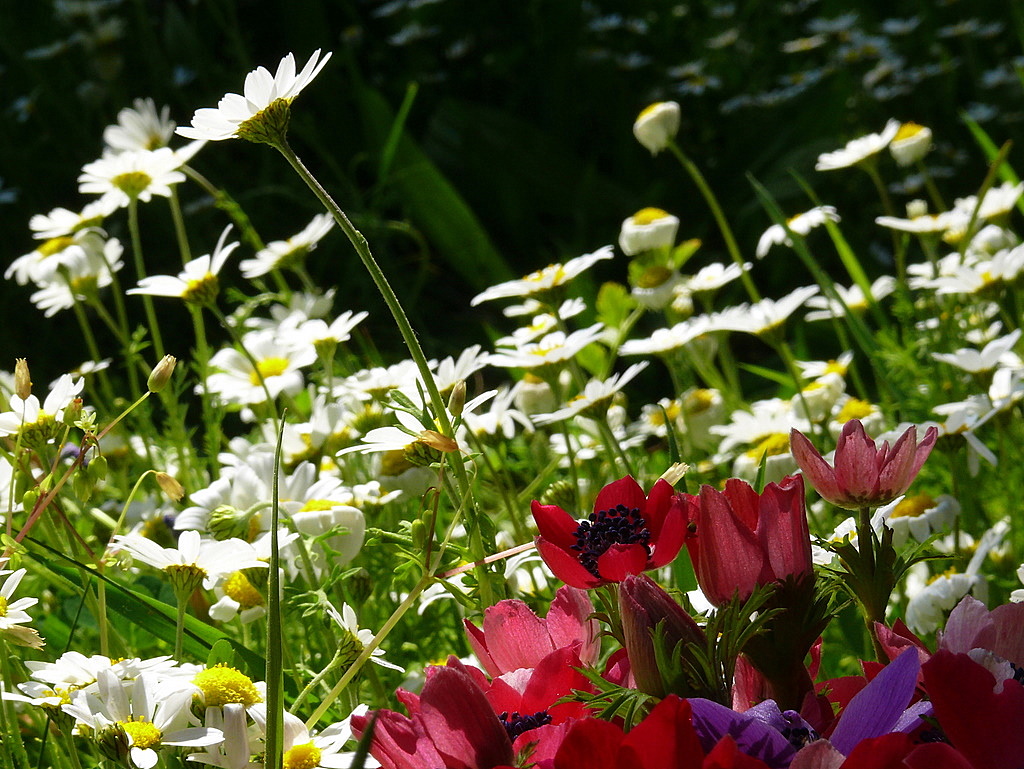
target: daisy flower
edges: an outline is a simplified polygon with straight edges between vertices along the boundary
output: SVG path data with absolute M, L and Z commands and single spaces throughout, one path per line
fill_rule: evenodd
M 60 207 L 53 209 L 47 214 L 34 214 L 29 221 L 29 228 L 33 231 L 33 239 L 46 240 L 68 236 L 80 231 L 98 227 L 104 219 L 116 210 L 117 206 L 114 202 L 100 198 L 87 204 L 78 212 Z
M 605 327 L 601 322 L 587 328 L 574 331 L 568 334 L 558 331 L 548 334 L 536 342 L 524 344 L 515 349 L 509 348 L 489 355 L 487 361 L 490 365 L 509 368 L 535 368 L 564 362 L 572 358 L 585 347 L 601 338 Z
M 351 656 L 351 660 L 343 667 L 348 667 L 374 638 L 374 633 L 368 629 L 360 629 L 355 611 L 347 604 L 343 604 L 341 612 L 329 605 L 326 606 L 326 612 L 342 632 L 342 637 L 339 641 L 339 650 L 345 649 Z M 378 665 L 404 673 L 404 669 L 383 659 L 384 650 L 378 647 L 371 652 L 370 661 Z
M 0 587 L 0 636 L 16 645 L 42 649 L 44 643 L 35 630 L 24 625 L 32 621 L 32 617 L 25 610 L 38 603 L 38 598 L 26 597 L 12 600 L 13 595 L 26 573 L 26 569 L 22 568 L 14 571 L 0 570 L 0 575 L 7 575 Z
M 117 124 L 106 127 L 103 133 L 103 139 L 106 146 L 113 153 L 141 150 L 152 150 L 167 146 L 174 134 L 175 122 L 169 119 L 170 107 L 165 105 L 158 112 L 153 98 L 134 99 L 133 107 L 120 110 L 117 116 Z
M 1019 328 L 1010 333 L 991 341 L 981 351 L 971 348 L 962 348 L 953 353 L 932 353 L 932 358 L 946 363 L 970 373 L 981 373 L 995 369 L 1006 356 L 1012 356 L 1009 361 L 1019 363 L 1019 358 L 1012 354 L 1012 349 L 1020 338 L 1022 332 Z
M 9 397 L 9 410 L 0 414 L 0 435 L 17 435 L 21 432 L 23 444 L 33 436 L 45 442 L 54 438 L 61 432 L 65 411 L 70 404 L 77 398 L 84 388 L 84 379 L 80 378 L 76 380 L 69 374 L 64 374 L 52 385 L 51 390 L 42 404 L 34 394 L 24 399 L 15 394 Z
M 490 287 L 476 296 L 471 301 L 471 305 L 475 306 L 483 302 L 501 298 L 526 297 L 549 291 L 568 282 L 601 260 L 612 259 L 614 255 L 612 246 L 606 246 L 592 253 L 573 258 L 563 264 L 552 264 L 520 279 L 509 281 Z
M 316 76 L 331 57 L 331 52 L 320 58 L 320 49 L 316 49 L 302 70 L 296 73 L 294 54 L 289 53 L 280 62 L 274 75 L 262 66 L 246 75 L 243 94 L 228 93 L 219 102 L 217 108 L 203 108 L 196 111 L 189 127 L 177 127 L 176 133 L 187 138 L 212 141 L 239 138 L 259 141 L 259 134 L 270 125 L 282 119 L 286 128 L 290 103 Z M 277 110 L 284 110 L 280 117 L 276 114 Z
M 193 693 L 191 687 L 169 686 L 144 673 L 132 682 L 122 682 L 109 670 L 101 670 L 97 679 L 98 689 L 95 694 L 80 691 L 73 694 L 71 703 L 62 706 L 62 710 L 73 718 L 99 741 L 112 737 L 114 741 L 125 740 L 131 765 L 143 769 L 152 769 L 160 760 L 157 749 L 164 747 L 190 746 L 199 747 L 217 744 L 223 740 L 223 733 L 216 729 L 187 726 L 192 719 L 190 709 Z
M 283 341 L 271 330 L 250 332 L 243 337 L 242 343 L 256 362 L 256 369 L 249 358 L 234 348 L 223 348 L 213 355 L 210 361 L 210 367 L 218 371 L 206 377 L 205 388 L 227 404 L 248 405 L 266 402 L 268 390 L 271 398 L 275 398 L 283 392 L 293 396 L 303 388 L 303 375 L 301 369 L 316 362 L 316 351 L 310 347 L 297 348 Z
M 592 380 L 587 383 L 583 391 L 575 397 L 564 407 L 552 413 L 534 415 L 533 420 L 537 425 L 549 424 L 582 415 L 589 416 L 600 416 L 602 408 L 606 411 L 614 395 L 649 365 L 646 360 L 628 367 L 622 374 L 616 374 L 604 381 Z
M 78 179 L 80 192 L 84 194 L 98 194 L 108 201 L 113 201 L 120 207 L 126 206 L 134 199 L 147 202 L 154 196 L 171 197 L 171 186 L 185 181 L 185 175 L 177 169 L 199 149 L 195 146 L 183 154 L 164 146 L 154 150 L 131 150 L 105 157 L 84 166 Z
M 127 294 L 142 294 L 182 298 L 187 303 L 199 305 L 210 305 L 215 301 L 219 287 L 218 275 L 232 252 L 240 245 L 238 241 L 225 245 L 225 240 L 233 225 L 229 225 L 223 230 L 212 254 L 203 255 L 188 262 L 177 276 L 151 276 L 142 278 L 137 287 L 128 290 Z
M 511 440 L 517 432 L 517 426 L 530 433 L 533 429 L 532 422 L 523 412 L 512 407 L 521 383 L 517 383 L 514 387 L 500 386 L 492 400 L 487 411 L 479 413 L 465 411 L 462 416 L 465 428 L 479 439 L 486 440 L 491 437 Z
M 911 165 L 920 160 L 925 156 L 931 147 L 932 137 L 932 131 L 928 128 L 913 122 L 907 122 L 900 125 L 899 129 L 889 145 L 890 152 L 899 166 L 904 167 Z
M 816 295 L 820 290 L 817 285 L 798 288 L 779 300 L 763 299 L 753 304 L 746 303 L 732 307 L 711 316 L 710 323 L 712 330 L 738 331 L 756 335 L 766 334 L 782 325 L 795 311 L 806 303 L 808 299 Z
M 708 316 L 703 315 L 691 317 L 669 328 L 656 329 L 649 338 L 628 340 L 621 345 L 619 352 L 624 356 L 638 355 L 665 354 L 682 347 L 690 343 L 713 330 Z
M 815 168 L 819 171 L 834 170 L 852 166 L 862 162 L 884 150 L 896 136 L 900 126 L 900 121 L 890 119 L 880 133 L 874 133 L 863 136 L 848 142 L 843 149 L 819 155 Z
M 637 117 L 633 126 L 633 134 L 639 142 L 654 155 L 667 147 L 669 142 L 674 138 L 680 127 L 681 117 L 679 104 L 673 101 L 654 103 L 645 108 Z
M 841 220 L 834 206 L 817 206 L 806 212 L 797 215 L 787 220 L 785 228 L 780 224 L 775 224 L 769 227 L 760 237 L 755 252 L 758 259 L 763 258 L 773 245 L 782 244 L 792 247 L 793 244 L 787 229 L 802 236 L 808 235 L 811 230 L 824 224 L 828 221 L 837 222 Z
M 751 270 L 752 264 L 744 263 L 743 267 L 735 263 L 724 264 L 719 262 L 715 262 L 702 268 L 695 274 L 687 278 L 684 283 L 685 288 L 692 293 L 715 291 L 740 277 L 743 270 Z
M 9 280 L 13 277 L 19 285 L 25 285 L 30 281 L 40 286 L 47 286 L 55 280 L 61 280 L 57 274 L 60 267 L 70 267 L 74 263 L 88 258 L 90 254 L 102 254 L 105 243 L 103 236 L 94 229 L 84 229 L 71 234 L 51 237 L 40 244 L 32 251 L 16 258 L 8 267 L 4 273 L 4 278 Z
M 633 256 L 642 252 L 673 247 L 679 225 L 679 219 L 661 209 L 649 207 L 641 210 L 624 220 L 620 229 L 619 242 L 620 249 L 627 256 Z
M 842 302 L 825 296 L 814 296 L 809 298 L 806 303 L 806 307 L 815 309 L 804 316 L 807 321 L 825 320 L 844 317 L 847 310 L 854 312 L 864 312 L 868 307 L 868 301 L 862 289 L 857 285 L 847 288 L 836 283 L 834 288 Z M 896 279 L 891 276 L 880 276 L 870 285 L 870 292 L 874 300 L 877 301 L 893 293 L 896 287 Z
M 301 232 L 283 241 L 274 241 L 268 244 L 252 258 L 244 260 L 240 263 L 241 274 L 248 280 L 265 275 L 274 270 L 284 269 L 303 262 L 307 254 L 314 250 L 320 241 L 335 225 L 334 219 L 328 214 L 317 214 Z
M 56 261 L 60 267 L 39 282 L 40 288 L 30 296 L 31 301 L 47 317 L 51 317 L 61 311 L 72 308 L 78 302 L 95 299 L 98 291 L 113 283 L 113 273 L 120 271 L 124 265 L 122 259 L 123 247 L 118 239 L 112 238 L 104 243 L 100 241 L 82 249 L 73 248 L 65 250 Z M 44 270 L 35 274 L 41 278 L 50 269 L 48 265 Z
M 919 494 L 901 499 L 894 507 L 888 519 L 888 525 L 893 531 L 893 544 L 898 550 L 911 538 L 918 542 L 922 543 L 935 533 L 950 529 L 961 511 L 960 505 L 955 498 L 949 495 L 944 495 L 934 498 L 927 494 Z

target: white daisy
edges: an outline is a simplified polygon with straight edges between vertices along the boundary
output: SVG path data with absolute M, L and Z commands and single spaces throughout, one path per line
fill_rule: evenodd
M 786 224 L 789 230 L 803 236 L 807 235 L 811 230 L 824 224 L 828 221 L 839 222 L 840 218 L 834 206 L 817 206 L 803 213 L 797 215 L 787 220 Z M 793 244 L 785 227 L 779 224 L 773 224 L 760 237 L 755 252 L 758 259 L 763 258 L 774 244 L 783 244 L 792 247 Z
M 178 546 L 165 548 L 142 536 L 132 534 L 115 536 L 111 547 L 116 551 L 126 551 L 137 561 L 144 563 L 164 572 L 172 582 L 182 578 L 202 584 L 209 590 L 217 580 L 234 571 L 249 568 L 267 568 L 267 563 L 260 560 L 253 546 L 243 540 L 235 538 L 223 540 L 204 539 L 198 531 L 186 530 L 179 535 Z
M 826 296 L 818 296 L 810 297 L 806 303 L 806 307 L 815 309 L 804 316 L 807 321 L 825 320 L 844 317 L 847 310 L 854 312 L 864 312 L 868 307 L 868 301 L 862 289 L 857 284 L 848 288 L 835 283 L 834 287 L 842 302 Z M 870 286 L 870 292 L 874 300 L 877 301 L 893 293 L 896 287 L 896 279 L 891 276 L 883 275 L 876 279 Z
M 310 83 L 332 56 L 329 52 L 320 59 L 320 49 L 316 49 L 300 73 L 296 73 L 294 56 L 291 52 L 281 60 L 274 75 L 261 66 L 246 76 L 243 94 L 228 93 L 219 102 L 217 108 L 205 108 L 197 110 L 191 121 L 191 127 L 178 127 L 175 132 L 187 138 L 206 140 L 224 140 L 238 137 L 240 132 L 253 125 L 249 123 L 266 109 L 277 102 L 282 102 L 287 105 Z
M 210 367 L 217 371 L 208 376 L 204 385 L 208 392 L 213 393 L 225 404 L 248 405 L 266 402 L 268 390 L 272 399 L 283 393 L 294 395 L 302 389 L 304 380 L 302 369 L 316 362 L 316 351 L 308 347 L 297 348 L 281 341 L 272 330 L 250 332 L 243 337 L 242 344 L 256 362 L 256 369 L 249 358 L 234 348 L 222 348 L 210 359 Z
M 212 304 L 216 297 L 219 287 L 218 275 L 232 252 L 241 244 L 237 241 L 225 245 L 225 241 L 232 225 L 228 225 L 223 231 L 212 254 L 206 254 L 188 262 L 177 276 L 150 276 L 141 279 L 137 287 L 127 291 L 128 294 L 142 294 L 182 298 L 187 303 L 202 305 Z
M 737 264 L 731 262 L 727 264 L 716 262 L 703 267 L 695 274 L 687 278 L 684 282 L 685 289 L 693 293 L 705 292 L 717 290 L 740 277 L 743 270 L 751 270 L 752 264 L 744 263 L 742 268 Z
M 863 136 L 848 142 L 843 149 L 819 155 L 815 169 L 821 171 L 839 169 L 855 165 L 877 154 L 886 148 L 896 135 L 900 127 L 900 121 L 890 119 L 880 133 L 874 133 Z
M 637 117 L 633 126 L 633 132 L 638 141 L 654 155 L 663 150 L 674 137 L 679 129 L 681 120 L 680 105 L 673 101 L 654 103 L 645 108 Z
M 649 207 L 641 210 L 623 221 L 618 241 L 621 250 L 627 256 L 633 256 L 642 252 L 665 248 L 671 248 L 674 244 L 679 225 L 679 219 L 661 209 Z
M 138 150 L 152 150 L 167 146 L 174 133 L 176 123 L 169 119 L 170 107 L 165 105 L 158 111 L 152 98 L 134 99 L 133 108 L 124 108 L 117 114 L 117 124 L 106 127 L 103 133 L 104 142 L 108 149 L 115 153 Z
M 998 366 L 1005 356 L 1012 355 L 1011 351 L 1021 336 L 1021 329 L 1017 329 L 1012 332 L 990 342 L 980 351 L 972 348 L 962 348 L 953 353 L 931 353 L 934 359 L 944 362 L 970 373 L 980 373 L 992 370 Z M 1020 359 L 1014 354 L 1010 361 L 1019 363 Z
M 335 225 L 334 219 L 328 214 L 317 214 L 301 232 L 283 241 L 274 241 L 268 244 L 252 258 L 244 260 L 240 263 L 241 274 L 248 280 L 265 275 L 274 270 L 283 269 L 302 262 L 307 254 L 315 249 L 320 241 Z
M 622 356 L 664 354 L 682 347 L 690 343 L 713 330 L 708 316 L 700 315 L 689 318 L 669 328 L 656 329 L 648 338 L 628 340 L 621 345 L 619 352 Z
M 325 611 L 344 633 L 351 637 L 350 639 L 359 644 L 357 655 L 374 639 L 374 633 L 368 629 L 360 629 L 357 617 L 353 609 L 347 604 L 343 604 L 341 612 L 328 604 Z M 377 646 L 371 653 L 370 661 L 383 667 L 403 672 L 404 669 L 383 659 L 384 650 Z
M 601 339 L 604 329 L 603 323 L 597 323 L 585 329 L 579 329 L 568 334 L 558 331 L 547 334 L 538 341 L 525 344 L 517 348 L 506 348 L 488 356 L 487 360 L 488 364 L 499 367 L 516 368 L 532 368 L 565 362 L 573 357 L 586 346 Z
M 796 288 L 789 294 L 777 300 L 763 299 L 753 304 L 741 304 L 712 315 L 709 320 L 711 329 L 718 330 L 738 331 L 756 335 L 764 334 L 781 326 L 795 311 L 806 303 L 808 299 L 818 294 L 820 288 L 816 285 Z
M 105 157 L 84 166 L 78 179 L 80 192 L 84 194 L 98 194 L 122 207 L 127 206 L 134 198 L 146 203 L 155 195 L 170 198 L 172 185 L 185 181 L 185 175 L 177 169 L 188 159 L 167 147 L 162 147 L 155 150 L 132 150 Z
M 53 209 L 47 215 L 37 214 L 32 216 L 29 221 L 29 227 L 33 232 L 32 238 L 46 240 L 68 236 L 83 230 L 98 227 L 117 207 L 115 202 L 101 198 L 87 204 L 78 212 L 60 207 Z
M 903 167 L 911 165 L 924 157 L 931 147 L 932 139 L 932 131 L 928 128 L 913 122 L 906 122 L 901 125 L 889 146 L 890 152 L 899 166 Z
M 597 251 L 571 259 L 564 264 L 552 264 L 520 279 L 509 281 L 490 287 L 476 296 L 471 301 L 472 306 L 499 298 L 524 297 L 542 293 L 567 283 L 599 261 L 614 258 L 612 246 L 605 246 Z
M 550 424 L 581 415 L 595 416 L 601 410 L 607 411 L 607 408 L 615 394 L 649 365 L 646 360 L 628 367 L 622 374 L 616 374 L 604 381 L 592 380 L 587 383 L 583 391 L 576 396 L 564 407 L 552 413 L 534 415 L 533 420 L 537 425 Z
M 59 425 L 63 422 L 65 410 L 82 391 L 84 387 L 84 379 L 80 378 L 76 380 L 69 374 L 64 374 L 52 385 L 51 390 L 41 405 L 36 395 L 30 395 L 23 400 L 16 394 L 9 396 L 9 410 L 0 414 L 0 435 L 16 435 L 25 430 L 37 430 L 52 438 L 60 431 Z

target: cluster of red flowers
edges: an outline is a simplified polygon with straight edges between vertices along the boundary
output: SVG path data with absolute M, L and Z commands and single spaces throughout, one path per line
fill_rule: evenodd
M 1024 766 L 1024 731 L 1016 727 L 1024 713 L 1024 604 L 1005 605 L 991 612 L 971 597 L 956 607 L 933 653 L 899 621 L 892 628 L 876 623 L 873 632 L 885 660 L 861 663 L 864 675 L 814 682 L 822 649 L 810 599 L 814 582 L 802 476 L 791 476 L 758 492 L 742 481 L 730 480 L 722 491 L 705 486 L 695 495 L 677 493 L 662 479 L 646 494 L 632 477 L 613 482 L 598 494 L 594 513 L 581 523 L 557 506 L 534 503 L 539 550 L 553 572 L 565 582 L 544 619 L 518 600 L 505 600 L 486 610 L 481 628 L 466 622 L 470 643 L 484 670 L 450 659 L 447 665 L 429 668 L 422 693 L 397 692 L 409 715 L 385 710 L 352 720 L 357 735 L 373 727 L 372 753 L 386 769 L 483 769 L 530 766 L 539 769 L 727 769 L 1018 769 Z M 774 585 L 778 596 L 764 634 L 770 644 L 751 644 L 736 660 L 732 689 L 723 697 L 681 696 L 662 668 L 664 652 L 707 647 L 705 632 L 668 593 L 642 573 L 670 563 L 686 544 L 702 592 L 720 609 L 748 599 L 761 586 Z M 931 430 L 919 445 L 910 430 L 892 448 L 877 449 L 857 422 L 842 434 L 833 467 L 827 464 L 803 436 L 793 435 L 794 452 L 808 479 L 833 503 L 857 507 L 877 506 L 902 494 L 919 470 L 936 438 Z M 586 589 L 617 583 L 618 617 L 612 631 L 623 646 L 604 662 L 603 678 L 612 684 L 645 692 L 656 705 L 628 732 L 620 720 L 600 720 L 585 704 L 596 685 L 580 671 L 599 664 L 601 628 Z

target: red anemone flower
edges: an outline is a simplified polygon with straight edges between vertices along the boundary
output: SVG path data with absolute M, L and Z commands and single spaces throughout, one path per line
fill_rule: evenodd
M 685 522 L 682 509 L 672 505 L 673 487 L 663 479 L 657 481 L 647 496 L 633 477 L 627 476 L 604 487 L 597 495 L 594 512 L 586 519 L 579 521 L 557 505 L 544 505 L 534 500 L 532 510 L 539 532 L 536 542 L 538 551 L 555 576 L 573 587 L 587 589 L 622 580 L 629 575 L 664 566 L 675 558 L 682 546 L 685 533 Z

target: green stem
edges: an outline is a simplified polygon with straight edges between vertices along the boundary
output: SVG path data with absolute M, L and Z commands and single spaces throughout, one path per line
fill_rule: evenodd
M 179 199 L 177 194 L 176 187 L 171 187 L 171 195 L 168 199 L 174 226 L 176 238 L 183 266 L 192 260 L 191 252 Z
M 179 594 L 177 597 L 174 653 L 173 659 L 180 662 L 182 660 L 183 642 L 183 630 L 186 612 L 188 604 L 189 596 L 184 594 Z
M 277 427 L 277 440 L 273 478 L 273 493 L 270 531 L 271 543 L 267 593 L 267 631 L 266 682 L 266 766 L 277 767 L 282 766 L 283 752 L 283 670 L 283 633 L 281 603 L 280 558 L 278 536 L 280 517 L 279 486 L 283 433 L 283 421 Z
M 136 198 L 131 198 L 128 209 L 129 215 L 129 227 L 137 281 L 141 282 L 147 275 L 144 264 L 138 218 L 138 204 Z M 157 360 L 163 359 L 165 352 L 157 321 L 155 310 L 151 296 L 147 294 L 141 294 L 144 308 Z
M 4 746 L 3 752 L 14 759 L 13 764 L 26 769 L 31 766 L 18 724 L 18 720 L 13 701 L 4 699 L 0 704 L 0 732 L 4 737 L 3 742 Z M 12 655 L 7 642 L 0 638 L 0 673 L 5 684 L 11 691 L 15 690 L 11 666 Z
M 698 188 L 710 208 L 724 239 L 729 254 L 733 262 L 739 266 L 741 280 L 752 302 L 759 302 L 761 297 L 747 271 L 744 267 L 745 263 L 729 224 L 714 194 L 700 170 L 688 157 L 677 144 L 674 140 L 670 140 L 668 146 L 690 176 Z

